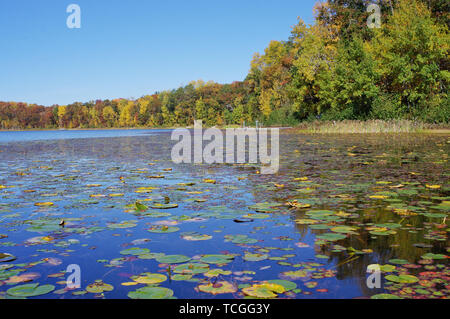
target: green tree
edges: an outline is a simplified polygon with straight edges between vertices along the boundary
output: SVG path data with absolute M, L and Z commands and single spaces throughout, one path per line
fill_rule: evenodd
M 367 52 L 365 44 L 361 38 L 355 37 L 353 40 L 340 42 L 338 49 L 336 61 L 329 70 L 324 71 L 319 75 L 318 86 L 320 88 L 317 95 L 320 100 L 321 109 L 324 110 L 330 109 L 333 118 L 348 119 L 363 119 L 367 118 L 371 111 L 372 103 L 379 93 L 379 89 L 377 86 L 377 75 L 375 71 L 375 63 Z
M 381 84 L 384 91 L 395 94 L 401 97 L 402 104 L 407 105 L 409 113 L 414 117 L 426 113 L 429 100 L 434 99 L 446 99 L 450 77 L 449 69 L 444 67 L 449 63 L 448 53 L 450 45 L 448 28 L 444 25 L 436 24 L 431 16 L 430 10 L 421 2 L 414 0 L 399 0 L 391 17 L 380 30 L 375 30 L 376 34 L 369 49 L 376 62 L 376 69 L 381 79 Z

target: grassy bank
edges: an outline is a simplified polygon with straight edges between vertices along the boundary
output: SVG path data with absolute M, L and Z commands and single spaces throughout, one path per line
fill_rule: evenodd
M 299 133 L 343 133 L 341 134 L 350 133 L 403 133 L 425 133 L 450 134 L 450 124 L 431 124 L 406 120 L 389 120 L 391 121 L 375 120 L 360 121 L 354 120 L 346 120 L 344 121 L 325 121 L 303 122 L 292 127 L 287 127 L 284 125 L 271 125 L 262 127 L 284 127 Z M 101 128 L 77 128 L 63 129 L 68 131 L 79 130 L 127 130 L 150 129 L 168 129 L 185 128 L 181 126 L 165 126 L 160 127 L 133 127 Z M 62 130 L 57 128 L 34 128 L 32 129 L 0 129 L 0 132 L 5 131 L 57 131 Z M 233 128 L 240 128 L 243 126 L 237 125 L 216 126 L 220 129 Z M 203 124 L 203 128 L 209 128 Z M 193 125 L 187 128 L 194 128 Z
M 450 126 L 447 124 L 429 124 L 421 122 L 415 122 L 407 120 L 398 120 L 384 121 L 380 120 L 354 121 L 347 120 L 345 121 L 323 121 L 305 122 L 300 124 L 294 128 L 295 131 L 309 133 L 437 133 L 450 134 Z

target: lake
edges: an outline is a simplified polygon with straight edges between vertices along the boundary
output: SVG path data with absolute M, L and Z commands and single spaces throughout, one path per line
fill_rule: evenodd
M 171 130 L 85 130 L 81 131 L 48 131 L 0 132 L 0 298 L 67 298 L 80 299 L 103 298 L 283 298 L 294 299 L 317 298 L 448 298 L 450 292 L 449 243 L 450 177 L 448 160 L 450 139 L 448 135 L 431 134 L 327 135 L 299 134 L 291 130 L 280 131 L 280 172 L 274 175 L 259 175 L 259 165 L 199 164 L 173 164 L 169 156 L 174 142 L 170 140 Z M 69 288 L 66 281 L 72 273 L 66 272 L 68 265 L 78 265 L 80 272 L 80 288 Z M 368 286 L 368 268 L 379 269 L 380 288 Z

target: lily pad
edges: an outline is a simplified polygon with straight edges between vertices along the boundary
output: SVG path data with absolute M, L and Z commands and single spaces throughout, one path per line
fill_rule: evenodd
M 217 277 L 221 275 L 229 275 L 233 272 L 230 271 L 226 271 L 221 269 L 212 269 L 207 272 L 203 274 L 207 277 Z
M 201 257 L 199 261 L 209 264 L 226 264 L 232 262 L 232 261 L 234 258 L 234 256 L 228 255 L 217 255 L 211 254 L 213 255 L 205 255 Z
M 273 208 L 276 207 L 282 206 L 282 204 L 273 202 L 266 202 L 262 203 L 258 203 L 248 207 L 251 209 L 257 212 L 266 213 L 268 213 L 276 211 L 277 210 Z
M 392 294 L 379 294 L 371 296 L 371 299 L 404 299 L 400 297 Z
M 178 207 L 178 204 L 168 204 L 156 203 L 151 206 L 152 209 L 173 209 Z
M 301 278 L 305 278 L 308 277 L 309 274 L 308 271 L 304 270 L 298 270 L 296 271 L 292 271 L 284 272 L 283 271 L 282 276 L 287 277 L 291 279 L 296 280 Z
M 163 282 L 167 280 L 167 276 L 163 275 L 164 274 L 152 273 L 143 273 L 138 276 L 134 276 L 130 278 L 137 283 L 146 284 L 158 284 Z
M 416 277 L 412 275 L 397 275 L 399 276 L 393 275 L 389 275 L 385 277 L 387 280 L 399 283 L 415 283 L 419 281 L 420 280 Z
M 259 241 L 256 239 L 250 238 L 246 235 L 226 235 L 225 238 L 227 242 L 231 242 L 235 244 L 251 244 L 256 243 Z
M 144 287 L 128 293 L 128 297 L 132 299 L 167 299 L 171 298 L 174 294 L 172 290 L 167 288 L 161 287 L 157 287 L 147 286 L 149 287 Z
M 8 262 L 13 261 L 17 258 L 11 254 L 7 253 L 0 253 L 0 262 Z
M 115 288 L 112 285 L 104 283 L 102 280 L 97 280 L 92 284 L 91 284 L 86 287 L 86 291 L 90 292 L 91 293 L 101 293 L 107 291 L 111 291 Z
M 285 291 L 289 291 L 293 290 L 297 288 L 297 284 L 291 281 L 283 280 L 268 280 L 267 283 L 271 284 L 275 284 L 280 285 L 284 287 Z
M 253 297 L 262 298 L 274 298 L 278 297 L 277 293 L 283 293 L 287 290 L 283 286 L 275 283 L 265 283 L 261 284 L 256 284 L 250 287 L 244 288 L 243 287 L 242 292 L 246 295 Z
M 177 264 L 186 262 L 190 260 L 191 260 L 191 258 L 183 255 L 166 255 L 158 257 L 156 259 L 159 263 L 170 264 Z
M 119 223 L 110 224 L 109 223 L 108 228 L 115 229 L 123 229 L 136 227 L 137 225 L 135 221 L 123 221 Z
M 181 238 L 188 241 L 202 241 L 209 240 L 213 238 L 211 235 L 204 234 L 200 234 L 195 232 L 191 232 L 189 233 L 185 233 L 181 234 Z
M 139 202 L 136 202 L 135 205 L 135 210 L 139 212 L 143 212 L 148 210 L 148 207 Z
M 206 273 L 209 269 L 209 265 L 204 263 L 188 263 L 184 264 L 178 265 L 173 268 L 173 272 L 181 274 L 191 274 L 193 275 L 202 273 Z
M 146 248 L 142 248 L 134 247 L 124 250 L 120 251 L 120 254 L 125 255 L 140 255 L 150 253 L 150 250 Z
M 346 238 L 347 236 L 342 234 L 336 233 L 326 233 L 321 235 L 315 236 L 319 239 L 325 240 L 328 241 L 338 241 Z
M 233 293 L 237 291 L 237 287 L 234 285 L 226 281 L 219 281 L 219 282 L 200 285 L 197 288 L 198 290 L 203 292 L 213 294 L 211 295 L 224 294 Z
M 266 259 L 270 256 L 266 254 L 252 253 L 246 253 L 243 258 L 244 260 L 249 261 L 261 261 Z
M 35 283 L 31 284 L 27 284 L 16 286 L 7 290 L 7 294 L 11 296 L 18 297 L 30 297 L 42 295 L 49 293 L 55 289 L 55 286 L 47 284 L 48 285 L 39 285 L 38 283 Z
M 440 254 L 426 253 L 428 254 L 424 254 L 421 258 L 426 259 L 434 259 L 438 260 L 442 259 L 446 259 L 447 257 L 446 255 Z
M 162 225 L 152 225 L 148 230 L 149 232 L 154 233 L 171 233 L 179 231 L 180 229 L 179 227 Z
M 403 259 L 391 259 L 390 258 L 389 263 L 402 265 L 403 264 L 408 264 L 408 261 Z

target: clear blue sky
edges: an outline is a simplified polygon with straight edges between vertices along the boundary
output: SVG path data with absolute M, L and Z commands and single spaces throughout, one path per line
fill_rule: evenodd
M 174 1 L 130 0 L 0 0 L 0 101 L 19 101 L 46 105 L 71 103 L 77 101 L 84 102 L 97 99 L 135 98 L 158 91 L 176 88 L 198 79 L 225 83 L 245 79 L 253 53 L 262 52 L 271 40 L 286 40 L 299 15 L 307 23 L 313 23 L 313 6 L 316 0 L 230 0 L 226 1 L 210 0 Z M 81 29 L 69 29 L 66 25 L 66 8 L 71 2 L 81 6 Z

